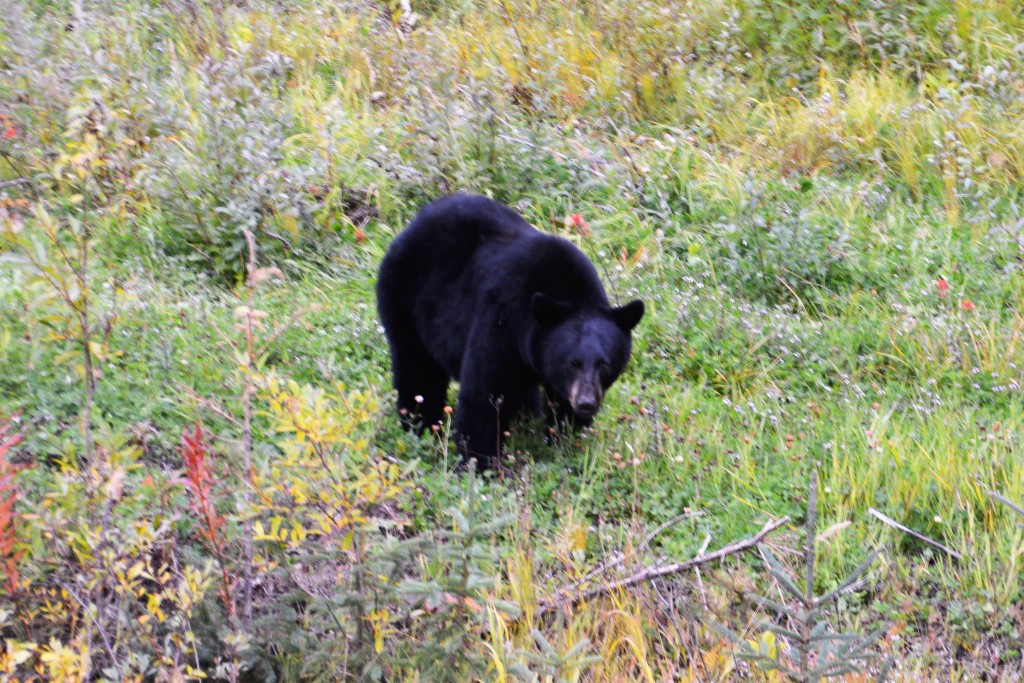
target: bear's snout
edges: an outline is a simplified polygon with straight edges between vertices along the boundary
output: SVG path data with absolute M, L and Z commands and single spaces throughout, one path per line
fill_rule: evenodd
M 597 373 L 587 373 L 576 378 L 571 385 L 569 399 L 573 412 L 580 417 L 587 418 L 594 417 L 600 408 L 603 397 L 603 392 Z

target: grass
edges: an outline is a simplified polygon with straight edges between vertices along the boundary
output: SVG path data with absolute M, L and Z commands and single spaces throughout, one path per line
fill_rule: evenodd
M 81 625 L 87 611 L 67 597 L 70 618 L 28 616 L 35 590 L 61 590 L 63 573 L 45 560 L 45 537 L 67 533 L 75 568 L 103 536 L 78 535 L 73 480 L 103 492 L 120 476 L 142 500 L 95 504 L 118 530 L 173 527 L 152 535 L 181 571 L 213 562 L 180 485 L 180 435 L 198 421 L 214 436 L 211 457 L 229 486 L 218 488 L 229 548 L 240 547 L 251 519 L 268 523 L 284 503 L 246 508 L 232 489 L 250 485 L 239 472 L 247 367 L 325 389 L 338 382 L 383 406 L 344 436 L 322 437 L 361 487 L 350 500 L 376 500 L 365 457 L 413 464 L 395 501 L 353 508 L 405 538 L 459 528 L 447 511 L 477 504 L 484 518 L 512 520 L 482 541 L 497 557 L 473 556 L 494 585 L 453 584 L 466 608 L 473 676 L 511 680 L 531 670 L 549 680 L 717 680 L 748 668 L 706 623 L 718 620 L 756 643 L 767 638 L 736 594 L 773 591 L 767 573 L 748 559 L 577 606 L 551 619 L 536 616 L 544 598 L 621 550 L 630 569 L 657 557 L 679 560 L 755 532 L 768 517 L 792 516 L 794 526 L 773 540 L 776 555 L 795 566 L 811 471 L 819 473 L 816 591 L 827 594 L 876 546 L 890 548 L 868 583 L 845 595 L 833 627 L 867 632 L 886 619 L 892 627 L 881 645 L 907 680 L 1019 676 L 1024 543 L 1019 520 L 987 492 L 1024 502 L 1024 465 L 1020 450 L 1024 317 L 1020 204 L 1024 157 L 1020 7 L 1011 2 L 924 2 L 896 22 L 886 3 L 758 3 L 697 1 L 673 3 L 414 3 L 410 6 L 304 3 L 285 13 L 270 4 L 166 8 L 139 1 L 87 12 L 0 3 L 0 124 L 0 213 L 7 255 L 33 250 L 40 205 L 69 225 L 78 217 L 91 226 L 87 293 L 94 329 L 102 333 L 94 404 L 102 445 L 95 456 L 82 451 L 80 345 L 53 285 L 30 269 L 0 268 L 0 415 L 17 415 L 25 435 L 16 457 L 36 465 L 19 476 L 18 528 L 24 594 L 10 595 L 3 636 L 34 645 L 24 662 L 56 677 L 57 644 L 86 651 L 86 662 L 124 661 Z M 471 501 L 444 434 L 418 441 L 402 433 L 390 413 L 389 359 L 372 298 L 376 266 L 391 240 L 424 201 L 454 190 L 485 192 L 515 205 L 536 226 L 571 239 L 595 261 L 614 300 L 644 299 L 648 313 L 635 334 L 633 362 L 611 393 L 593 432 L 551 448 L 526 424 L 509 441 L 516 463 L 504 477 L 485 478 Z M 335 660 L 363 637 L 338 637 L 308 589 L 295 613 L 282 617 L 272 605 L 295 580 L 294 558 L 334 553 L 338 575 L 370 566 L 376 546 L 341 527 L 302 543 L 257 541 L 257 572 L 267 572 L 262 617 L 281 617 L 269 634 L 218 613 L 223 588 L 209 589 L 193 608 L 183 588 L 172 597 L 196 626 L 203 668 L 223 679 L 238 679 L 226 663 L 303 678 L 389 674 L 413 681 L 403 644 L 445 642 L 448 613 L 427 601 L 437 631 L 423 632 L 378 605 L 355 620 L 381 638 L 374 658 Z M 315 467 L 284 472 L 275 466 L 293 444 L 260 394 L 253 419 L 255 469 L 275 497 L 315 488 Z M 280 268 L 255 294 L 268 353 L 239 360 L 247 242 L 240 229 L 250 230 L 260 265 Z M 869 507 L 961 553 L 959 561 L 873 519 Z M 443 553 L 401 574 L 440 577 L 459 563 Z M 647 532 L 686 509 L 701 512 L 661 532 L 649 550 L 634 552 Z M 298 624 L 314 638 L 299 647 L 282 645 Z M 185 667 L 148 651 L 154 671 Z M 583 215 L 590 234 L 571 230 L 570 213 Z M 491 604 L 502 599 L 518 605 L 515 619 Z

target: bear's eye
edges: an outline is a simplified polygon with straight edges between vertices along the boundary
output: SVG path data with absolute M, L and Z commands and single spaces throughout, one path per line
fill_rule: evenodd
M 609 368 L 608 363 L 602 360 L 597 362 L 596 366 L 599 372 L 606 372 Z
M 578 370 L 582 369 L 583 365 L 582 361 L 578 359 L 575 359 L 571 361 L 571 367 L 576 370 Z

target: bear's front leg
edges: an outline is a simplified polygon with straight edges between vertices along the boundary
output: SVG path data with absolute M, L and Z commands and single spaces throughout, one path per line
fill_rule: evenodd
M 504 395 L 500 393 L 496 395 L 464 390 L 460 392 L 455 421 L 456 440 L 463 468 L 468 466 L 470 459 L 476 459 L 478 470 L 490 469 L 498 464 L 501 452 L 502 436 L 510 421 L 505 415 L 506 405 Z
M 449 376 L 442 366 L 434 360 L 423 346 L 415 337 L 403 338 L 396 336 L 390 340 L 393 382 L 398 395 L 398 411 L 403 426 L 419 434 L 442 421 L 444 417 L 443 410 L 446 401 Z
M 463 459 L 463 466 L 467 465 L 470 458 L 476 458 L 478 469 L 487 469 L 497 465 L 501 454 L 502 438 L 515 416 L 528 405 L 530 397 L 531 376 L 527 368 L 520 363 L 514 349 L 504 349 L 500 340 L 478 338 L 478 343 L 467 351 L 460 373 L 460 389 L 455 421 L 456 435 L 459 452 Z

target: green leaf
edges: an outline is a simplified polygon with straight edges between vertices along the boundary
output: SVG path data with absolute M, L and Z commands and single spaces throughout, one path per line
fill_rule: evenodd
M 31 261 L 27 256 L 11 252 L 0 253 L 0 263 L 7 264 L 19 270 L 29 270 L 33 268 Z
M 39 238 L 37 234 L 30 237 L 36 256 L 36 262 L 41 265 L 48 262 L 48 254 L 46 246 Z

